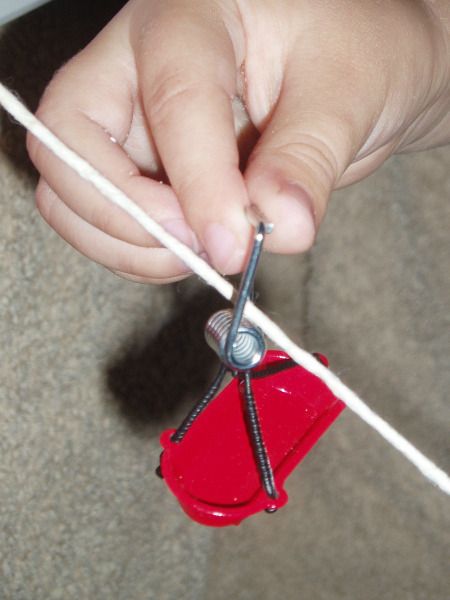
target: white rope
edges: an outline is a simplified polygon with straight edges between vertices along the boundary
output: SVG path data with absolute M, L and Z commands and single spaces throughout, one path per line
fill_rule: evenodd
M 149 233 L 185 263 L 192 270 L 227 299 L 231 300 L 234 291 L 233 286 L 190 249 L 167 232 L 120 190 L 82 158 L 69 148 L 28 111 L 16 97 L 0 83 L 0 104 L 18 121 L 58 157 L 81 177 L 89 182 L 107 199 L 120 207 L 140 224 Z M 450 477 L 422 453 L 368 406 L 333 373 L 310 354 L 300 348 L 272 321 L 249 300 L 245 310 L 246 316 L 256 325 L 261 328 L 270 339 L 293 358 L 296 362 L 323 381 L 335 396 L 339 398 L 356 414 L 410 461 L 422 474 L 445 493 L 450 495 Z

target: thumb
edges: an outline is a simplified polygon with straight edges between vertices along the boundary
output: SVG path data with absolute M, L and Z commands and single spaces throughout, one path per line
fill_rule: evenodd
M 302 72 L 301 85 L 299 76 L 290 78 L 287 74 L 275 109 L 249 159 L 245 177 L 250 201 L 258 206 L 275 227 L 266 244 L 268 250 L 279 253 L 297 253 L 309 249 L 313 243 L 319 226 L 324 217 L 331 192 L 337 185 L 342 175 L 363 144 L 369 129 L 364 115 L 355 115 L 355 100 L 339 81 L 333 81 L 333 76 L 318 77 L 317 72 L 309 74 Z

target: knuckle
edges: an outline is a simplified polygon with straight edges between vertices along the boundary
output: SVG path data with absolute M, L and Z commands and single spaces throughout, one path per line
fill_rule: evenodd
M 163 123 L 171 113 L 174 106 L 181 105 L 195 94 L 195 86 L 189 83 L 183 78 L 182 74 L 177 73 L 163 77 L 153 89 L 149 99 L 147 108 L 150 121 L 156 126 Z
M 59 200 L 57 196 L 50 189 L 46 183 L 41 180 L 36 188 L 35 197 L 35 202 L 38 212 L 47 223 L 54 228 L 56 220 L 55 215 L 55 209 Z
M 95 203 L 93 208 L 91 208 L 91 214 L 89 220 L 93 226 L 107 234 L 115 237 L 115 235 L 120 235 L 120 230 L 121 216 L 114 206 L 106 206 L 102 203 Z
M 300 134 L 294 141 L 275 146 L 273 149 L 275 153 L 295 164 L 301 164 L 307 167 L 313 172 L 317 173 L 320 177 L 325 179 L 331 185 L 335 183 L 338 175 L 338 165 L 337 160 L 333 152 L 330 148 L 320 137 L 309 134 Z
M 196 169 L 189 169 L 184 172 L 183 176 L 177 184 L 177 192 L 180 198 L 194 197 L 201 190 L 205 188 L 205 184 L 209 179 L 211 175 L 206 168 L 200 168 Z
M 141 253 L 135 252 L 133 248 L 129 248 L 121 253 L 120 259 L 119 270 L 133 276 L 150 277 L 153 275 L 153 270 L 157 270 L 157 265 L 154 261 L 148 262 L 152 265 L 150 266 L 144 263 L 142 259 Z M 150 250 L 147 254 L 151 256 L 152 252 Z
M 45 157 L 48 156 L 49 151 L 44 144 L 31 133 L 27 131 L 26 142 L 27 151 L 31 160 L 39 171 L 45 164 Z M 68 119 L 67 118 L 63 118 L 57 113 L 49 108 L 44 104 L 38 108 L 35 115 L 47 128 L 53 131 L 59 131 L 63 129 L 64 123 L 67 123 Z
M 26 148 L 29 156 L 34 165 L 39 169 L 39 166 L 42 165 L 42 157 L 46 149 L 42 142 L 37 138 L 29 131 L 27 131 L 26 138 Z M 44 122 L 42 115 L 39 111 L 36 114 L 36 116 L 39 120 Z
M 37 166 L 39 157 L 39 153 L 41 149 L 42 144 L 28 131 L 26 135 L 26 148 L 29 156 L 34 165 Z
M 213 83 L 204 81 L 200 78 L 190 78 L 180 72 L 176 72 L 165 76 L 156 83 L 153 88 L 146 103 L 146 111 L 150 121 L 154 127 L 162 127 L 173 116 L 179 115 L 180 110 L 186 111 L 199 97 L 203 98 L 207 98 L 210 93 L 217 93 L 217 85 Z

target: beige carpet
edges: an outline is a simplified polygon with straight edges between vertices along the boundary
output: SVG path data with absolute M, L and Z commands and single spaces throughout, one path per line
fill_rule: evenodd
M 290 504 L 276 515 L 260 515 L 234 529 L 210 530 L 189 522 L 153 471 L 159 455 L 158 432 L 178 422 L 186 407 L 201 393 L 216 363 L 203 341 L 202 322 L 223 302 L 195 280 L 163 288 L 126 283 L 78 255 L 42 222 L 32 205 L 35 176 L 24 154 L 23 133 L 2 114 L 0 169 L 1 218 L 0 223 L 0 599 L 11 600 L 89 599 L 104 600 L 447 600 L 450 596 L 450 502 L 348 410 L 287 482 Z M 307 256 L 290 258 L 265 256 L 258 283 L 259 303 L 309 350 L 327 353 L 333 369 L 377 410 L 440 465 L 450 471 L 449 441 L 450 337 L 450 147 L 394 159 L 368 180 L 336 195 L 316 246 Z M 2 30 L 0 40 L 0 77 L 33 106 L 52 70 L 84 43 L 106 18 L 100 3 L 57 0 Z

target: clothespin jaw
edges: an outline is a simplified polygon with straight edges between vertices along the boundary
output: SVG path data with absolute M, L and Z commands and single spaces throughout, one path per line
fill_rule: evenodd
M 283 351 L 269 350 L 261 364 L 254 370 L 252 384 L 265 445 L 273 470 L 277 498 L 269 497 L 261 484 L 243 408 L 242 383 L 235 377 L 196 419 L 188 433 L 179 445 L 171 440 L 175 430 L 167 430 L 161 436 L 161 470 L 166 484 L 179 501 L 182 508 L 190 517 L 201 524 L 218 527 L 238 524 L 249 516 L 262 511 L 273 512 L 286 504 L 289 497 L 283 487 L 285 480 L 346 406 L 330 392 L 323 382 L 295 363 Z

